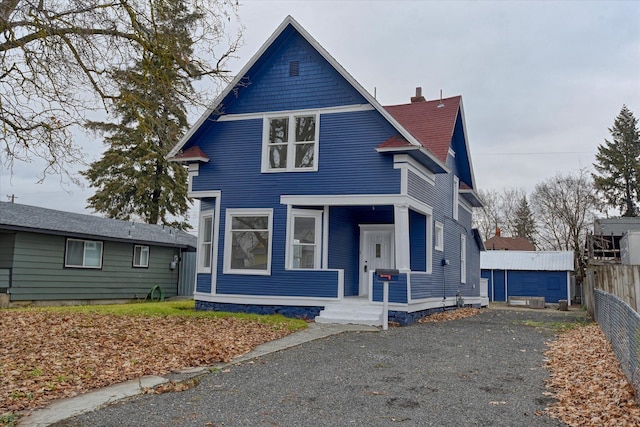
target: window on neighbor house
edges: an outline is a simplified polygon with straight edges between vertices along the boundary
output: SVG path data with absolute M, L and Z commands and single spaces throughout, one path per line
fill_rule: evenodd
M 452 199 L 453 206 L 453 210 L 452 215 L 454 220 L 458 220 L 459 202 L 459 179 L 456 175 L 453 178 L 453 201 Z
M 199 242 L 198 268 L 198 272 L 203 273 L 210 273 L 212 264 L 212 251 L 213 229 L 213 212 L 209 211 L 207 212 L 202 212 L 200 218 L 198 242 Z
M 270 274 L 272 209 L 228 209 L 226 213 L 225 256 L 225 273 L 254 274 L 261 274 L 266 275 Z
M 91 268 L 100 269 L 102 266 L 102 257 L 103 243 L 99 241 L 93 241 L 74 239 L 67 239 L 66 243 L 65 262 L 65 267 L 84 268 Z
M 444 251 L 444 231 L 443 224 L 439 222 L 435 222 L 435 238 L 434 249 L 438 251 Z
M 466 237 L 465 235 L 461 235 L 460 246 L 460 264 L 461 272 L 460 270 L 461 279 L 461 283 L 466 283 L 466 266 L 467 262 L 466 251 Z
M 263 147 L 263 164 L 262 168 L 263 172 L 296 171 L 312 171 L 317 170 L 317 160 L 318 148 L 317 139 L 318 131 L 316 114 L 291 114 L 283 116 L 266 118 L 265 125 Z
M 296 269 L 316 269 L 320 268 L 321 262 L 321 249 L 322 211 L 304 210 L 296 210 L 292 213 L 291 222 L 292 230 L 290 230 L 291 241 L 290 244 L 290 258 L 289 267 Z
M 134 248 L 133 267 L 141 267 L 145 268 L 149 266 L 149 246 L 135 245 Z

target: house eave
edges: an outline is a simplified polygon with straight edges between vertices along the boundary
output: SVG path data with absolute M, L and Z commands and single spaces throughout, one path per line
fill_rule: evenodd
M 5 224 L 0 224 L 0 230 L 6 230 L 26 232 L 40 234 L 51 235 L 90 240 L 96 240 L 141 244 L 152 246 L 171 247 L 186 249 L 196 249 L 196 247 L 183 243 L 162 242 L 136 238 L 135 236 L 129 237 L 121 237 L 105 236 L 96 234 L 80 233 L 70 231 L 54 230 L 39 228 L 28 227 Z
M 459 193 L 462 198 L 473 207 L 483 207 L 484 205 L 475 191 L 471 189 L 460 189 Z
M 451 169 L 441 162 L 426 149 L 422 146 L 406 146 L 404 147 L 390 147 L 376 148 L 376 151 L 383 154 L 408 154 L 424 166 L 434 173 L 449 173 Z
M 181 158 L 175 157 L 169 157 L 171 158 L 167 158 L 167 160 L 175 162 L 187 164 L 190 163 L 207 163 L 211 160 L 209 158 L 201 157 L 185 157 Z

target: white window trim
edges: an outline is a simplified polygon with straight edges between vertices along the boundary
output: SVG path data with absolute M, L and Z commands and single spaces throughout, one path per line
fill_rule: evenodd
M 103 258 L 104 252 L 104 246 L 102 241 L 67 238 L 65 244 L 65 267 L 70 268 L 93 269 L 102 269 Z M 83 242 L 83 256 L 82 265 L 69 264 L 67 260 L 68 250 L 68 241 L 74 241 Z M 86 248 L 86 243 L 95 243 L 100 245 L 100 262 L 99 266 L 85 266 Z
M 323 210 L 293 209 L 291 208 L 287 225 L 287 234 L 286 263 L 287 269 L 296 270 L 313 270 L 322 269 L 323 242 L 324 242 L 322 230 L 323 228 Z M 314 253 L 314 269 L 302 268 L 297 268 L 293 267 L 293 263 L 294 259 L 293 254 L 295 217 L 306 217 L 315 219 L 315 232 L 316 240 L 315 245 L 316 249 Z
M 134 250 L 132 263 L 133 267 L 138 268 L 148 268 L 149 266 L 150 254 L 150 247 L 147 245 L 134 245 Z M 142 254 L 145 250 L 146 247 L 146 264 L 136 264 L 136 251 L 139 247 L 140 248 L 141 254 L 140 259 L 142 259 Z
M 442 252 L 444 251 L 444 227 L 443 223 L 436 221 L 434 226 L 435 230 L 434 246 L 434 250 Z
M 460 270 L 461 276 L 461 283 L 466 283 L 466 269 L 467 265 L 466 244 L 466 237 L 465 235 L 461 235 L 460 244 L 461 245 L 460 250 L 460 264 L 461 272 Z
M 284 112 L 266 115 L 263 116 L 263 129 L 262 154 L 261 173 L 267 173 L 300 172 L 316 172 L 318 168 L 320 113 L 316 110 L 311 111 L 305 110 L 304 111 Z M 316 121 L 314 141 L 314 162 L 313 167 L 301 168 L 295 168 L 295 140 L 295 118 L 302 116 L 315 116 Z M 271 169 L 269 166 L 269 121 L 276 118 L 288 118 L 289 125 L 288 134 L 290 139 L 287 143 L 287 167 L 282 169 Z
M 433 245 L 433 238 L 432 225 L 433 221 L 432 214 L 425 215 L 426 224 L 426 272 L 430 274 L 432 273 Z
M 207 210 L 200 213 L 197 243 L 198 241 L 197 269 L 197 273 L 211 273 L 214 261 L 213 252 L 215 223 L 214 214 L 214 210 Z M 211 229 L 212 233 L 210 242 L 211 246 L 211 250 L 207 252 L 212 255 L 209 263 L 209 267 L 205 267 L 204 264 L 205 251 L 201 250 L 204 243 L 204 232 L 205 228 L 204 223 L 207 218 L 211 218 L 212 225 Z
M 453 212 L 452 210 L 453 218 L 454 220 L 458 220 L 459 208 L 459 179 L 456 175 L 453 178 L 453 198 L 452 202 L 453 206 Z
M 273 208 L 261 209 L 226 209 L 225 214 L 224 258 L 223 274 L 229 274 L 254 275 L 271 275 L 272 246 L 273 240 Z M 232 216 L 268 216 L 268 227 L 269 239 L 267 251 L 267 270 L 255 270 L 231 269 L 231 258 L 232 240 L 231 236 Z

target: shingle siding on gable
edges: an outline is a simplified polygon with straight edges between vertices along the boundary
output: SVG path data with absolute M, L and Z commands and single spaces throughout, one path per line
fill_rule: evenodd
M 314 50 L 301 36 L 294 34 L 267 58 L 263 59 L 247 76 L 248 86 L 239 88 L 240 95 L 237 99 L 233 93 L 225 101 L 224 111 L 228 114 L 248 113 L 320 108 L 344 105 L 363 104 L 367 101 Z M 299 76 L 289 77 L 290 61 L 299 61 Z

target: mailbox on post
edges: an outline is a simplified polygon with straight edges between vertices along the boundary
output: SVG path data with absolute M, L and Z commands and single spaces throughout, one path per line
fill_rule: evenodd
M 394 282 L 398 280 L 399 270 L 395 269 L 375 269 L 375 275 L 378 280 L 383 282 L 383 330 L 388 330 L 388 312 L 389 290 L 389 282 Z
M 375 275 L 376 275 L 379 281 L 387 281 L 389 282 L 398 280 L 399 270 L 395 269 L 376 269 L 375 271 Z

